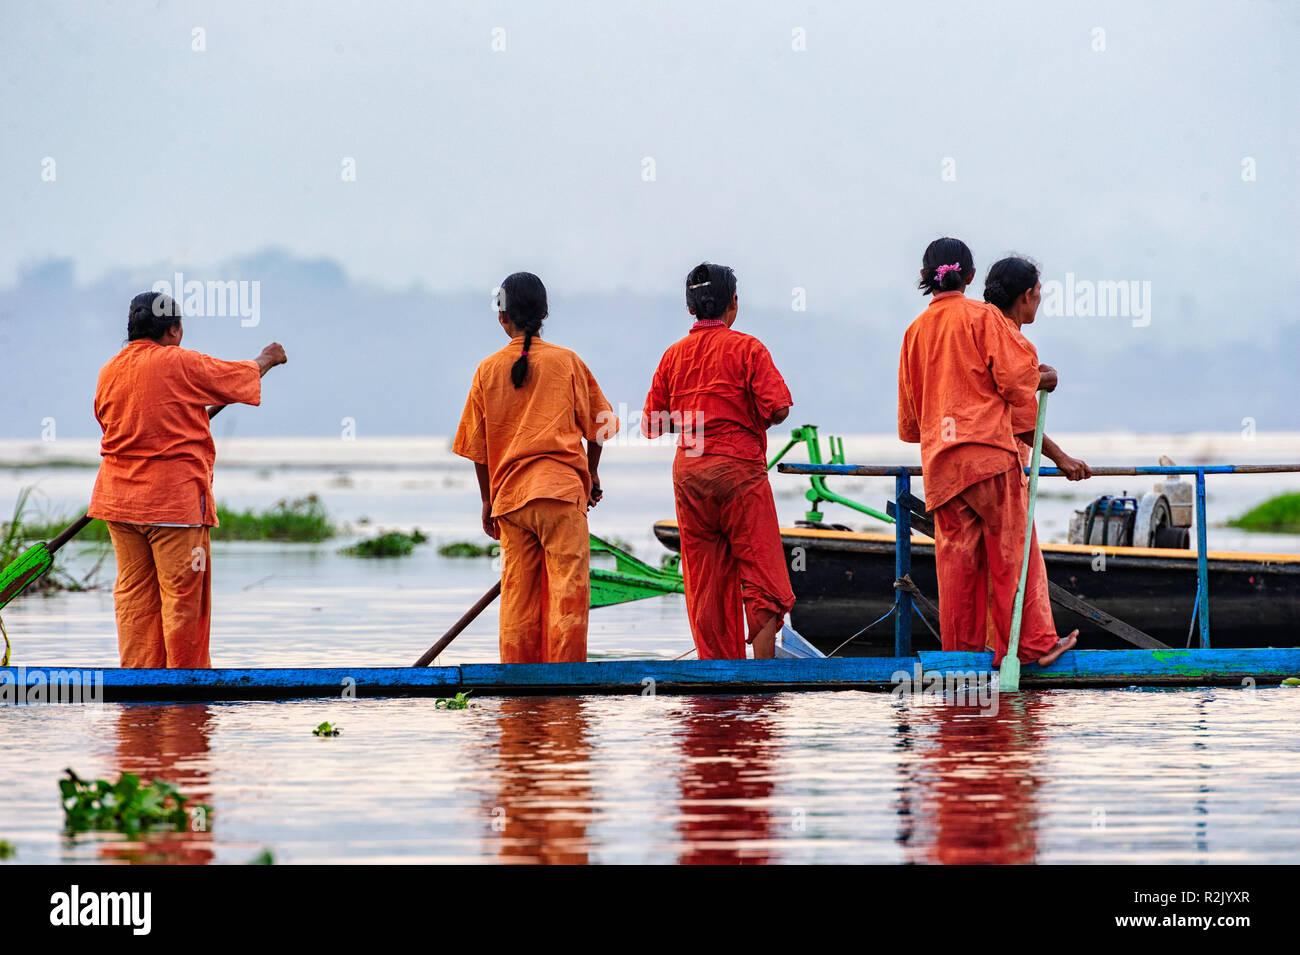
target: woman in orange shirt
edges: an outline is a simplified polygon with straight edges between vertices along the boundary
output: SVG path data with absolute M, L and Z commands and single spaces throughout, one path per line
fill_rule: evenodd
M 451 450 L 475 463 L 481 493 L 483 530 L 502 544 L 502 584 L 499 640 L 502 663 L 585 662 L 589 599 L 589 542 L 586 511 L 601 499 L 598 468 L 603 442 L 617 433 L 620 424 L 590 371 L 575 352 L 541 340 L 540 331 L 548 312 L 546 288 L 537 276 L 523 271 L 506 277 L 497 292 L 497 319 L 511 342 L 478 365 Z
M 1041 286 L 1039 268 L 1023 257 L 1008 257 L 997 261 L 990 269 L 985 279 L 984 300 L 998 308 L 1014 327 L 1015 333 L 1037 361 L 1037 349 L 1023 334 L 1023 326 L 1034 323 L 1041 300 Z M 1022 639 L 1028 638 L 1044 644 L 1058 640 L 1052 613 L 1047 576 L 1035 529 L 1031 541 L 1030 559 L 1023 610 Z M 1029 466 L 1037 418 L 1037 404 L 1036 400 L 1012 407 L 1012 429 L 1018 443 L 1020 461 L 1023 466 Z M 1056 465 L 1071 482 L 1093 476 L 1087 463 L 1068 454 L 1045 433 L 1042 439 L 1042 454 Z M 1066 639 L 1073 643 L 1079 634 L 1076 628 Z
M 87 514 L 107 522 L 116 557 L 115 610 L 122 667 L 208 668 L 211 611 L 210 528 L 218 524 L 211 483 L 216 451 L 209 427 L 209 407 L 235 403 L 260 404 L 260 376 L 287 359 L 281 345 L 272 342 L 254 360 L 229 362 L 179 347 L 183 336 L 182 312 L 173 299 L 158 292 L 146 292 L 132 299 L 128 320 L 128 344 L 99 372 L 93 409 L 103 432 L 99 470 Z
M 734 272 L 725 266 L 703 263 L 691 271 L 686 280 L 686 303 L 695 320 L 687 336 L 670 346 L 661 359 L 644 406 L 642 432 L 651 439 L 669 430 L 682 434 L 672 470 L 689 620 L 699 659 L 745 659 L 746 650 L 745 622 L 755 658 L 773 658 L 776 636 L 794 603 L 765 457 L 767 429 L 786 420 L 793 400 L 766 347 L 756 338 L 733 329 L 739 308 Z
M 972 254 L 965 243 L 952 237 L 933 241 L 924 253 L 919 288 L 932 296 L 929 306 L 907 329 L 900 355 L 898 431 L 901 440 L 920 444 L 926 505 L 934 514 L 942 641 L 944 650 L 980 652 L 986 648 L 988 616 L 996 633 L 995 667 L 1007 650 L 1014 597 L 1019 583 L 1027 513 L 1026 484 L 1011 423 L 1011 408 L 1034 401 L 1037 390 L 1055 390 L 1056 371 L 1038 364 L 1036 355 L 995 306 L 965 298 L 964 291 L 976 276 Z M 1067 642 L 1025 633 L 1019 643 L 1019 658 L 1048 666 L 1068 647 Z

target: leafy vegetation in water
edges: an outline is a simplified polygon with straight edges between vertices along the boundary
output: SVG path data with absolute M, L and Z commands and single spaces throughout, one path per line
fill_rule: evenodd
M 315 493 L 294 500 L 282 499 L 268 510 L 258 513 L 248 510 L 242 512 L 230 510 L 218 505 L 217 514 L 220 526 L 212 529 L 212 541 L 251 540 L 266 540 L 300 542 L 319 542 L 335 536 L 336 528 L 329 520 L 324 505 Z
M 440 698 L 435 701 L 435 708 L 454 710 L 461 710 L 470 708 L 469 697 L 473 689 L 463 692 L 459 692 L 452 698 Z
M 245 864 L 252 865 L 275 865 L 275 860 L 273 854 L 270 849 L 265 849 L 259 854 Z
M 68 768 L 66 778 L 59 781 L 66 828 L 73 832 L 100 830 L 134 833 L 157 826 L 184 830 L 188 820 L 187 797 L 182 795 L 175 786 L 156 779 L 144 786 L 136 774 L 122 773 L 115 784 L 99 778 L 92 782 L 83 780 Z M 190 807 L 210 814 L 211 808 L 202 804 Z
M 1300 678 L 1295 677 L 1291 677 L 1283 680 L 1281 685 L 1288 686 L 1300 686 Z
M 49 523 L 29 520 L 28 509 L 31 487 L 20 490 L 11 521 L 0 525 L 0 569 L 4 568 L 34 544 L 47 541 L 58 534 L 68 525 L 74 522 L 75 518 L 59 523 L 52 530 Z M 61 565 L 57 553 L 53 564 L 46 573 L 28 585 L 22 593 L 48 593 L 56 591 L 83 591 L 97 587 L 96 578 L 109 551 L 105 547 L 89 571 L 80 577 L 74 576 Z M 83 533 L 89 532 L 96 523 L 102 528 L 107 540 L 107 529 L 102 521 L 95 521 Z
M 1243 515 L 1228 522 L 1230 526 L 1250 531 L 1281 533 L 1300 533 L 1300 493 L 1286 493 L 1273 498 L 1259 505 Z
M 282 499 L 266 510 L 258 512 L 252 510 L 236 511 L 217 504 L 218 526 L 211 530 L 212 541 L 234 541 L 265 540 L 299 542 L 318 542 L 335 536 L 337 532 L 318 496 L 312 494 L 294 500 Z M 81 515 L 62 515 L 21 523 L 21 539 L 31 542 L 47 541 L 56 536 Z M 75 539 L 108 542 L 110 538 L 107 526 L 102 520 L 95 519 Z M 14 521 L 1 527 L 6 533 L 20 520 L 17 512 Z M 26 498 L 25 491 L 20 498 L 19 510 Z
M 396 557 L 409 555 L 417 544 L 425 543 L 429 538 L 417 529 L 409 535 L 398 532 L 388 532 L 373 538 L 364 539 L 351 546 L 341 549 L 340 553 L 350 556 L 373 558 L 378 557 Z
M 16 855 L 17 850 L 14 844 L 6 840 L 0 840 L 0 859 L 9 859 Z
M 458 541 L 443 545 L 438 548 L 438 555 L 445 557 L 465 557 L 469 558 L 486 557 L 493 557 L 500 553 L 500 545 L 496 542 L 484 545 L 466 541 Z
M 338 737 L 341 733 L 341 728 L 336 725 L 329 722 L 325 721 L 312 730 L 313 735 L 324 737 Z

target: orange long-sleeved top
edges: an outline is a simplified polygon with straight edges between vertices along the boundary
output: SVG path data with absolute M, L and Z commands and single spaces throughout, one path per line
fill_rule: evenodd
M 1011 407 L 1033 402 L 1040 376 L 1036 356 L 997 307 L 967 298 L 959 291 L 933 295 L 930 305 L 907 329 L 900 354 L 899 374 L 898 433 L 901 440 L 921 445 L 923 477 L 927 509 L 934 510 L 971 485 L 1016 466 L 1019 456 L 1011 425 Z
M 589 369 L 576 353 L 534 337 L 530 349 L 527 378 L 517 390 L 510 377 L 511 367 L 520 356 L 523 342 L 522 335 L 478 365 L 452 447 L 453 452 L 488 467 L 493 516 L 505 515 L 534 500 L 547 498 L 584 504 L 591 490 L 587 459 L 581 440 L 604 441 L 616 435 L 621 425 Z
M 1011 423 L 1013 436 L 1034 432 L 1037 426 L 1037 414 L 1038 410 L 1037 393 L 1028 403 L 1014 405 L 1011 414 Z M 1017 339 L 1031 354 L 1036 365 L 1038 364 L 1038 354 L 1036 348 L 1010 318 L 1006 320 Z M 1022 466 L 1028 467 L 1032 461 L 1032 444 L 1016 438 L 1018 456 Z
M 178 346 L 165 346 L 147 339 L 130 342 L 99 371 L 93 410 L 103 432 L 100 466 L 88 510 L 89 516 L 113 522 L 218 526 L 211 485 L 216 452 L 209 425 L 207 406 L 237 403 L 260 404 L 261 374 L 256 361 L 224 361 Z
M 765 346 L 756 337 L 731 329 L 721 320 L 697 321 L 687 336 L 671 345 L 660 360 L 643 411 L 642 434 L 653 439 L 665 431 L 665 416 L 682 431 L 678 450 L 765 461 L 767 426 L 776 411 L 793 405 L 791 394 Z

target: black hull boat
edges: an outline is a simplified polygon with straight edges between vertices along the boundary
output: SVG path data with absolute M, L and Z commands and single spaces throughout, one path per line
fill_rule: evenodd
M 785 527 L 781 532 L 796 601 L 790 624 L 825 654 L 889 611 L 894 602 L 895 538 L 890 534 Z M 1174 648 L 1199 646 L 1190 626 L 1197 588 L 1197 559 L 1191 550 L 1042 543 L 1049 580 L 1079 598 Z M 1300 647 L 1300 556 L 1208 551 L 1209 603 L 1215 648 Z M 1059 633 L 1080 629 L 1079 649 L 1126 649 L 1131 645 L 1071 610 L 1053 606 Z M 921 594 L 938 603 L 933 541 L 928 537 L 912 536 L 911 576 Z M 888 619 L 842 648 L 837 655 L 888 655 L 894 652 L 894 629 Z M 653 528 L 658 539 L 671 551 L 681 550 L 676 521 L 659 521 Z M 913 643 L 918 650 L 938 650 L 938 643 L 918 619 L 913 628 Z M 923 609 L 936 631 L 939 621 Z

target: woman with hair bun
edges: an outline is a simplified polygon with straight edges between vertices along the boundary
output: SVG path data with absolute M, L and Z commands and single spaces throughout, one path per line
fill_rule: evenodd
M 1013 605 L 1023 557 L 1027 508 L 1026 482 L 1012 428 L 1011 409 L 1034 401 L 1037 390 L 1055 390 L 1056 371 L 1038 363 L 1037 356 L 996 307 L 969 299 L 963 293 L 976 276 L 972 253 L 963 241 L 946 237 L 932 241 L 924 252 L 919 288 L 932 296 L 929 306 L 906 330 L 899 363 L 898 434 L 903 441 L 920 444 L 926 505 L 934 516 L 942 643 L 944 650 L 982 652 L 994 628 L 994 666 L 999 665 L 1007 650 Z M 1025 632 L 1019 643 L 1020 661 L 1050 665 L 1074 642 Z
M 538 276 L 519 271 L 504 279 L 495 297 L 496 318 L 510 342 L 478 365 L 451 450 L 474 462 L 480 490 L 482 526 L 486 535 L 502 542 L 502 580 L 499 643 L 502 663 L 582 662 L 586 660 L 589 601 L 589 537 L 586 512 L 601 500 L 598 466 L 604 441 L 618 433 L 619 422 L 589 369 L 575 352 L 541 340 L 541 327 L 548 315 L 547 290 Z
M 695 320 L 687 336 L 670 346 L 659 363 L 644 407 L 642 433 L 651 439 L 673 430 L 681 435 L 672 470 L 689 622 L 699 659 L 744 659 L 746 655 L 746 621 L 755 659 L 774 657 L 776 635 L 794 604 L 766 462 L 767 429 L 786 420 L 793 398 L 764 345 L 758 339 L 733 329 L 739 306 L 734 272 L 726 267 L 706 262 L 691 270 L 686 280 L 686 303 Z
M 990 269 L 985 280 L 984 301 L 997 307 L 1015 328 L 1015 333 L 1038 360 L 1036 348 L 1023 334 L 1023 326 L 1034 323 L 1041 300 L 1041 284 L 1038 266 L 1024 257 L 1012 256 L 997 261 Z M 1057 639 L 1045 566 L 1035 529 L 1032 536 L 1030 558 L 1023 609 L 1022 638 L 1035 634 L 1037 642 L 1046 643 Z M 1020 461 L 1024 467 L 1030 463 L 1038 410 L 1036 398 L 1031 402 L 1014 406 L 1011 413 L 1012 429 L 1018 443 Z M 1087 463 L 1069 455 L 1045 433 L 1042 439 L 1042 454 L 1053 462 L 1071 482 L 1093 476 Z M 1079 632 L 1076 628 L 1066 639 L 1073 641 Z
M 106 521 L 118 566 L 113 598 L 122 668 L 210 668 L 211 579 L 210 530 L 219 524 L 212 488 L 216 451 L 209 425 L 210 415 L 226 404 L 261 404 L 261 376 L 287 360 L 283 346 L 271 342 L 254 360 L 224 361 L 180 346 L 184 335 L 182 308 L 169 296 L 153 290 L 135 296 L 129 306 L 126 345 L 100 369 L 95 392 L 94 414 L 102 429 L 101 462 L 87 514 Z

